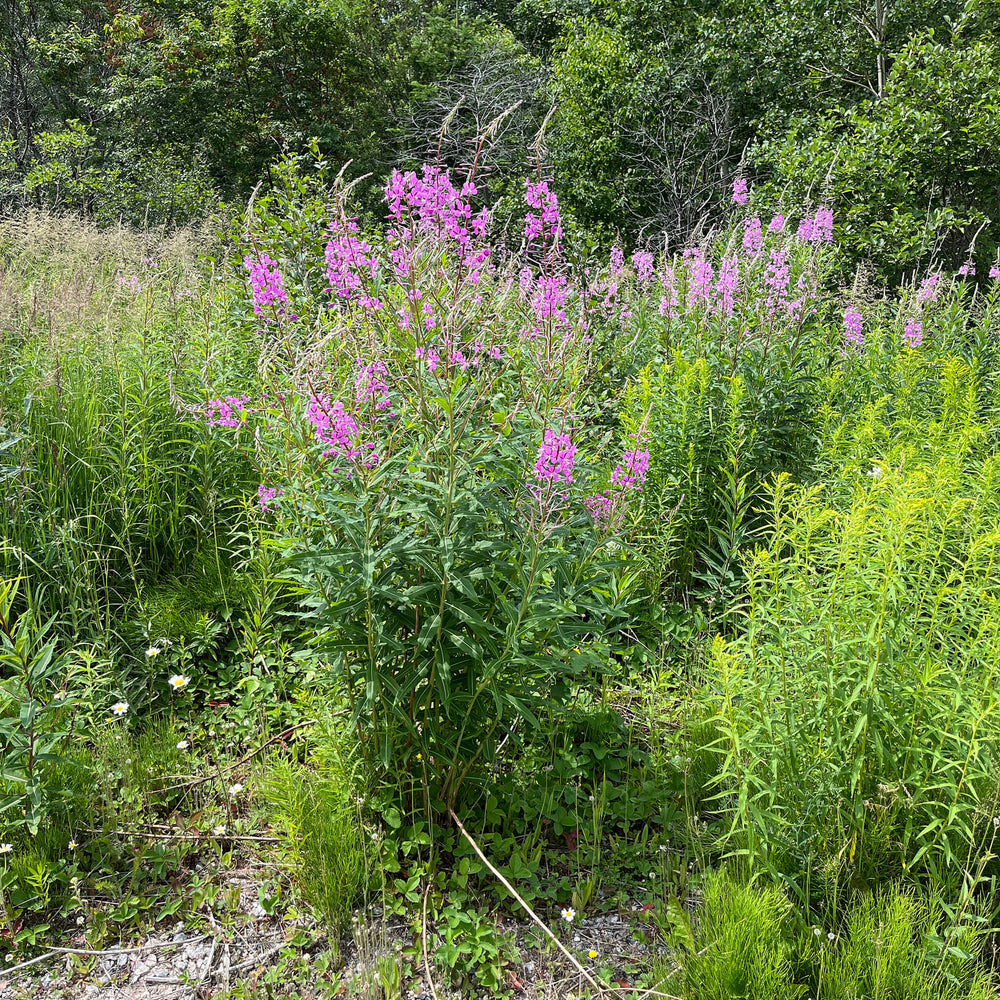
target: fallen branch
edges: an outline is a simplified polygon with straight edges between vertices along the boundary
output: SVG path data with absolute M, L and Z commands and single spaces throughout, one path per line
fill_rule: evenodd
M 468 832 L 453 810 L 449 809 L 449 814 L 462 834 L 470 844 L 479 857 L 491 872 L 512 895 L 532 919 L 550 939 L 593 988 L 600 993 L 610 992 L 617 995 L 626 996 L 625 992 L 616 988 L 606 986 L 600 983 L 589 973 L 537 915 L 500 871 L 489 861 L 476 842 Z M 651 995 L 666 998 L 666 1000 L 683 1000 L 673 995 L 647 990 L 644 995 Z M 629 990 L 629 996 L 634 991 Z
M 194 778 L 188 781 L 155 789 L 156 792 L 164 792 L 194 787 L 202 783 L 210 781 L 219 776 L 240 767 L 270 745 L 285 738 L 301 728 L 315 724 L 316 720 L 306 720 L 270 738 L 253 751 L 234 763 L 218 770 L 210 775 Z

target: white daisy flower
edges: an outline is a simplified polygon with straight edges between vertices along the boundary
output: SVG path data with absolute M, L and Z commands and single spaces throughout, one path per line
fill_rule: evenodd
M 235 797 L 237 795 L 242 791 L 244 786 L 239 783 L 235 783 L 228 788 L 228 793 L 231 797 Z
M 129 705 L 127 701 L 121 701 L 114 704 L 111 708 L 112 714 L 117 717 L 122 717 L 129 711 Z
M 172 690 L 176 691 L 180 691 L 187 687 L 190 681 L 190 677 L 178 674 L 174 674 L 169 678 L 168 683 Z
M 147 658 L 154 658 L 160 654 L 161 651 L 158 647 L 152 646 L 147 649 L 145 654 Z
M 68 844 L 68 849 L 72 851 L 77 848 L 78 844 L 75 839 L 71 839 Z
M 225 824 L 218 824 L 213 828 L 212 833 L 215 836 L 220 837 L 226 835 L 227 828 Z
M 180 750 L 184 750 L 188 749 L 190 745 L 188 741 L 183 739 L 176 743 L 176 749 Z
M 2 843 L 0 846 L 0 854 L 9 853 L 13 851 L 13 845 L 10 843 Z
M 571 907 L 562 909 L 561 914 L 562 917 L 566 922 L 571 923 L 576 919 L 576 911 Z

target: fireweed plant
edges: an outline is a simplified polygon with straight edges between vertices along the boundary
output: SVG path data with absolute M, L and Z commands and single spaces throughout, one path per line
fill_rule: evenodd
M 577 410 L 600 343 L 589 331 L 587 299 L 574 287 L 562 262 L 558 202 L 543 182 L 528 185 L 524 256 L 498 263 L 486 237 L 488 214 L 473 208 L 474 182 L 455 188 L 447 172 L 426 166 L 420 175 L 394 173 L 385 188 L 390 226 L 382 239 L 363 237 L 356 222 L 336 214 L 325 250 L 328 301 L 315 320 L 296 312 L 277 260 L 246 255 L 255 309 L 295 363 L 280 386 L 254 404 L 243 394 L 210 400 L 203 411 L 209 425 L 242 441 L 249 424 L 262 474 L 258 505 L 273 521 L 319 649 L 343 680 L 361 753 L 382 773 L 409 786 L 415 807 L 429 814 L 456 807 L 462 788 L 482 782 L 502 745 L 513 745 L 539 725 L 539 713 L 574 697 L 594 659 L 579 652 L 620 642 L 638 575 L 626 562 L 625 515 L 640 502 L 650 453 L 638 437 L 626 448 L 608 482 L 590 468 L 577 442 L 584 423 Z M 321 343 L 290 348 L 302 319 L 321 330 Z

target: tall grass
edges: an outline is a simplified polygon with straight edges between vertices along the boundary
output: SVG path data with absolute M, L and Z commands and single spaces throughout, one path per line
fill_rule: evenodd
M 3 452 L 8 484 L 0 510 L 0 574 L 25 578 L 22 591 L 30 605 L 46 617 L 56 615 L 68 635 L 98 641 L 103 647 L 140 645 L 143 600 L 162 580 L 199 572 L 224 582 L 230 576 L 237 532 L 245 526 L 242 497 L 255 484 L 249 464 L 232 450 L 218 448 L 202 421 L 188 413 L 180 400 L 204 398 L 205 386 L 234 368 L 253 372 L 260 345 L 235 335 L 224 315 L 229 303 L 195 256 L 205 240 L 192 232 L 166 239 L 121 229 L 99 232 L 75 220 L 28 215 L 0 227 L 0 304 L 5 320 L 0 352 L 9 374 L 0 394 L 0 423 L 11 445 Z M 122 627 L 132 616 L 137 627 Z

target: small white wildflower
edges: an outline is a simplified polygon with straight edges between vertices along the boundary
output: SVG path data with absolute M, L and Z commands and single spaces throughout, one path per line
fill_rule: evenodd
M 14 963 L 14 955 L 11 953 L 7 953 L 5 956 L 5 961 L 8 963 Z
M 60 701 L 65 700 L 66 696 L 67 696 L 65 691 L 60 690 L 56 692 L 53 696 L 53 701 Z
M 212 832 L 214 836 L 220 837 L 225 835 L 227 828 L 225 824 L 218 824 L 213 828 Z
M 818 937 L 822 934 L 821 928 L 818 926 L 814 926 L 813 931 L 814 935 Z
M 576 918 L 576 911 L 571 907 L 562 909 L 561 913 L 562 919 L 571 924 Z
M 127 701 L 121 701 L 114 704 L 110 709 L 114 717 L 123 717 L 129 710 L 129 705 Z
M 878 466 L 873 466 L 867 473 L 868 476 L 874 479 L 879 479 L 882 475 L 882 468 Z
M 834 941 L 836 936 L 834 932 L 830 931 L 832 932 L 828 932 L 827 937 L 828 941 Z
M 177 691 L 181 691 L 189 685 L 191 677 L 178 674 L 174 674 L 169 678 L 168 683 L 172 690 Z
M 160 654 L 161 651 L 158 647 L 152 646 L 147 649 L 145 654 L 147 658 L 154 658 Z
M 83 926 L 85 919 L 83 915 L 81 915 L 76 918 L 76 922 L 77 926 Z
M 68 849 L 72 851 L 77 848 L 78 844 L 75 839 L 71 839 L 68 844 Z
M 10 843 L 0 843 L 0 854 L 4 854 L 9 853 L 13 851 L 13 845 Z
M 1000 828 L 1000 816 L 997 816 L 993 818 L 993 824 L 995 828 L 995 829 Z
M 239 783 L 235 783 L 229 787 L 228 794 L 232 797 L 234 797 L 240 793 L 243 789 L 243 785 Z
M 181 739 L 176 745 L 176 749 L 180 750 L 184 750 L 188 749 L 190 745 L 188 740 Z

